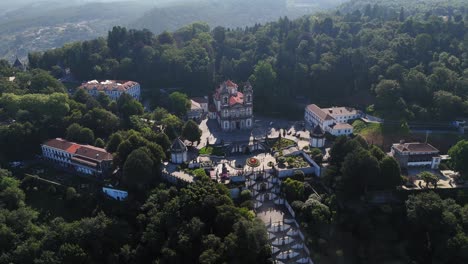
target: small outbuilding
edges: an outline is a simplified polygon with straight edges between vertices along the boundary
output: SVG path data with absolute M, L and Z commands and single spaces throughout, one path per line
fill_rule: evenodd
M 319 126 L 321 125 L 316 125 L 312 132 L 310 136 L 310 146 L 314 148 L 323 148 L 325 145 L 325 133 L 321 127 Z
M 187 147 L 184 143 L 180 138 L 176 138 L 173 142 L 170 149 L 171 155 L 171 162 L 175 164 L 181 164 L 185 162 L 187 162 Z

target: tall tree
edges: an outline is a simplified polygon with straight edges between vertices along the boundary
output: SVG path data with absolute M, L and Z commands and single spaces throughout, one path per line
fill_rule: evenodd
M 468 140 L 461 140 L 455 145 L 449 149 L 448 153 L 451 158 L 450 162 L 458 172 L 460 172 L 462 176 L 466 179 L 468 179 Z
M 202 133 L 201 129 L 199 128 L 197 123 L 196 123 L 192 120 L 188 120 L 184 125 L 182 129 L 182 137 L 192 142 L 198 141 L 199 143 Z
M 144 147 L 142 147 L 131 152 L 125 162 L 123 169 L 123 183 L 131 190 L 135 192 L 147 190 L 148 185 L 153 179 L 154 172 L 153 171 L 153 162 L 150 155 L 151 155 L 148 149 Z
M 184 116 L 190 108 L 191 104 L 189 99 L 187 95 L 180 92 L 174 92 L 169 95 L 170 105 L 171 108 L 174 113 L 179 116 Z

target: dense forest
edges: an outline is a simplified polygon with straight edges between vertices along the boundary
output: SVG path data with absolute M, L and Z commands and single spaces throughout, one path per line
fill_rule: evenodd
M 362 10 L 366 9 L 368 5 L 375 5 L 375 4 L 387 7 L 389 8 L 389 13 L 394 12 L 400 11 L 402 7 L 411 15 L 423 16 L 432 14 L 444 16 L 452 16 L 458 12 L 462 12 L 462 13 L 466 11 L 466 1 L 462 0 L 449 0 L 445 1 L 435 0 L 410 0 L 412 1 L 396 0 L 389 1 L 381 0 L 352 0 L 346 2 L 339 7 L 340 11 L 345 12 L 352 12 L 356 10 Z
M 157 99 L 157 87 L 178 87 L 190 95 L 202 95 L 210 93 L 216 83 L 227 78 L 242 82 L 249 80 L 254 84 L 257 112 L 268 113 L 277 109 L 279 105 L 287 109 L 293 108 L 296 97 L 303 96 L 318 104 L 332 104 L 343 103 L 365 109 L 387 118 L 427 120 L 431 119 L 448 120 L 467 114 L 467 78 L 466 68 L 468 64 L 466 11 L 460 9 L 449 17 L 426 14 L 423 18 L 408 16 L 405 8 L 393 13 L 387 8 L 376 5 L 367 5 L 363 11 L 308 16 L 295 20 L 283 18 L 276 22 L 239 29 L 228 29 L 218 26 L 211 31 L 207 24 L 199 23 L 192 24 L 172 33 L 166 32 L 156 36 L 149 31 L 130 30 L 116 26 L 105 38 L 72 44 L 42 53 L 29 54 L 30 67 L 50 70 L 57 65 L 69 67 L 78 80 L 101 78 L 133 79 L 141 82 L 147 91 Z
M 64 205 L 79 210 L 86 199 L 79 195 L 71 188 L 64 191 L 52 189 L 38 185 L 30 178 L 21 182 L 13 178 L 10 172 L 0 169 L 0 263 L 47 264 L 70 263 L 227 263 L 266 263 L 269 253 L 265 228 L 247 209 L 235 207 L 224 186 L 207 181 L 194 184 L 187 188 L 179 189 L 162 185 L 155 189 L 138 210 L 134 210 L 131 203 L 119 204 L 97 197 L 89 204 L 100 211 L 91 216 L 68 222 L 61 217 L 44 220 L 44 215 L 37 210 L 28 206 L 25 202 L 26 196 L 36 192 L 45 192 L 49 198 L 63 199 Z
M 183 122 L 179 117 L 160 107 L 152 113 L 144 113 L 142 104 L 126 94 L 113 102 L 103 92 L 95 99 L 82 89 L 71 95 L 67 94 L 62 83 L 45 71 L 37 69 L 20 73 L 5 61 L 0 61 L 0 75 L 17 77 L 12 81 L 4 77 L 0 78 L 0 167 L 11 167 L 12 172 L 0 168 L 0 263 L 48 264 L 59 263 L 224 263 L 228 261 L 235 263 L 266 263 L 270 256 L 265 227 L 252 213 L 250 203 L 241 204 L 231 199 L 228 189 L 222 184 L 212 182 L 205 174 L 198 174 L 197 182 L 186 187 L 165 185 L 161 175 L 161 163 L 167 160 L 167 153 L 174 138 L 181 135 L 190 140 L 199 141 L 198 126 L 192 121 Z M 71 141 L 105 148 L 114 155 L 114 166 L 121 169 L 121 173 L 106 179 L 106 183 L 128 191 L 130 196 L 125 202 L 111 201 L 100 192 L 103 182 L 82 178 L 70 177 L 68 183 L 66 174 L 44 164 L 39 165 L 43 172 L 40 177 L 26 173 L 35 173 L 39 161 L 34 155 L 40 153 L 40 144 L 46 140 L 60 136 Z M 183 117 L 187 98 L 184 94 L 174 93 L 169 100 L 173 106 L 168 110 Z M 18 160 L 26 161 L 22 168 L 12 167 L 9 162 Z M 168 134 L 154 130 L 154 125 L 164 127 Z M 56 183 L 58 175 L 65 184 Z M 147 123 L 148 119 L 155 120 L 156 124 Z M 83 185 L 92 186 L 82 190 Z

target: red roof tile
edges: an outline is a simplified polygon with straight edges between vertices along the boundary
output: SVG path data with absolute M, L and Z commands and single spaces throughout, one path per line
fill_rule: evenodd
M 394 147 L 398 150 L 404 152 L 402 151 L 417 152 L 430 152 L 437 153 L 440 151 L 428 143 L 423 143 L 415 142 L 413 143 L 405 143 L 395 144 Z
M 79 148 L 78 148 L 75 154 L 81 156 L 91 159 L 96 160 L 102 161 L 103 160 L 112 160 L 113 158 L 112 154 L 111 154 L 104 149 L 88 145 L 83 145 Z
M 56 139 L 51 139 L 44 143 L 44 145 L 54 148 L 62 150 L 72 154 L 74 154 L 76 151 L 80 146 L 80 145 L 66 140 L 61 138 L 54 138 Z
M 226 86 L 231 87 L 238 87 L 238 85 L 230 80 L 229 80 L 225 82 Z
M 331 120 L 334 118 L 332 117 L 321 109 L 321 108 L 314 104 L 310 104 L 312 105 L 308 105 L 307 108 L 308 110 L 316 114 L 320 119 L 324 121 L 325 120 Z
M 231 96 L 229 100 L 229 105 L 232 106 L 236 104 L 243 104 L 243 93 L 239 92 L 238 91 L 236 96 Z
M 112 160 L 113 158 L 112 154 L 106 151 L 105 149 L 96 147 L 89 145 L 82 145 L 59 138 L 49 140 L 42 145 L 45 145 L 53 148 L 60 149 L 74 155 L 80 156 L 94 160 L 98 161 L 107 160 Z
M 69 153 L 74 154 L 75 154 L 77 150 L 81 147 L 79 144 L 73 143 L 69 148 L 68 147 L 66 151 Z

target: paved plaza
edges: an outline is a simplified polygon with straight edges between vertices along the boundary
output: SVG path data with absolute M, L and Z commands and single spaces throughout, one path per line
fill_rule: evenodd
M 301 148 L 307 145 L 310 137 L 309 131 L 304 129 L 302 121 L 290 121 L 265 118 L 259 118 L 255 120 L 253 128 L 250 130 L 239 130 L 228 132 L 221 131 L 221 130 L 216 120 L 203 119 L 198 127 L 202 130 L 202 134 L 200 142 L 197 146 L 198 150 L 204 147 L 208 144 L 219 144 L 222 142 L 253 142 L 254 139 L 264 139 L 267 134 L 270 138 L 278 137 L 281 131 L 285 130 L 285 138 L 291 139 L 297 142 L 299 147 Z

